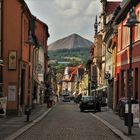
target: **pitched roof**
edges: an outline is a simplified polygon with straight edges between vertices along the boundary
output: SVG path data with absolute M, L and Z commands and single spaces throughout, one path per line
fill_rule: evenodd
M 115 23 L 118 24 L 125 19 L 128 13 L 132 7 L 137 5 L 140 1 L 138 0 L 123 0 L 123 2 L 121 4 L 121 9 L 119 13 L 118 14 L 115 19 Z
M 75 75 L 77 74 L 77 68 L 75 68 L 75 70 L 70 74 Z
M 77 68 L 75 67 L 70 67 L 69 65 L 68 70 L 68 74 L 70 74 Z
M 107 15 L 109 15 L 113 13 L 116 8 L 120 5 L 120 2 L 118 2 L 110 1 L 106 3 L 106 5 L 105 10 Z
M 76 74 L 77 76 L 77 71 L 81 69 L 84 69 L 84 66 L 81 64 L 82 65 L 71 67 L 69 65 L 68 70 L 69 72 L 68 73 L 70 76 L 70 78 L 64 79 L 62 80 L 66 82 L 70 82 L 74 81 L 74 78 Z
M 80 67 L 84 68 L 83 64 L 82 64 L 78 66 L 78 68 L 82 68 Z

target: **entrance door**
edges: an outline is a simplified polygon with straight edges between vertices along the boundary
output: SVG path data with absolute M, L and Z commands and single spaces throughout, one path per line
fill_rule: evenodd
M 20 103 L 21 107 L 24 103 L 25 91 L 25 71 L 26 70 L 22 69 L 21 78 L 21 90 Z
M 117 85 L 116 98 L 117 100 L 116 104 L 118 104 L 119 98 L 119 85 L 120 83 L 119 74 L 117 74 Z

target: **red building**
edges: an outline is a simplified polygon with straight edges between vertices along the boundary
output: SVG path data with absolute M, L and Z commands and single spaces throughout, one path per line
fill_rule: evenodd
M 128 97 L 128 89 L 129 67 L 129 63 L 130 65 L 129 58 L 130 39 L 130 32 L 129 28 L 125 26 L 127 20 L 129 16 L 129 12 L 132 7 L 135 6 L 135 12 L 137 16 L 137 20 L 140 21 L 140 4 L 139 0 L 129 0 L 122 3 L 122 8 L 119 13 L 115 19 L 115 20 L 118 25 L 118 43 L 116 61 L 116 66 L 117 64 L 116 71 L 117 86 L 116 89 L 116 98 L 117 102 L 121 97 Z M 133 78 L 132 83 L 133 86 L 132 95 L 136 100 L 140 101 L 140 59 L 140 24 L 136 25 L 138 26 L 133 27 L 132 36 L 133 34 L 133 41 L 132 60 L 132 67 L 133 69 L 132 74 Z
M 3 89 L 3 96 L 7 96 L 8 97 L 7 108 L 8 110 L 17 111 L 22 105 L 27 104 L 28 92 L 28 88 L 29 82 L 28 78 L 29 72 L 29 65 L 28 61 L 29 57 L 29 46 L 27 43 L 28 39 L 29 21 L 31 14 L 28 8 L 24 2 L 20 2 L 16 0 L 13 1 L 5 0 L 1 2 L 3 6 L 2 9 L 2 20 L 3 28 L 2 33 L 3 39 L 2 37 L 3 47 L 3 57 L 4 61 L 3 78 L 3 84 L 4 82 Z M 27 81 L 26 83 L 24 82 Z
M 44 55 L 47 54 L 47 40 L 49 36 L 48 32 L 48 28 L 46 24 L 42 23 L 42 27 L 38 26 L 35 25 L 37 20 L 31 13 L 27 5 L 24 1 L 25 0 L 3 0 L 2 3 L 1 13 L 2 21 L 1 26 L 2 24 L 2 44 L 1 48 L 2 51 L 1 56 L 3 56 L 3 63 L 4 67 L 2 69 L 2 74 L 1 78 L 3 83 L 2 91 L 3 89 L 3 95 L 1 96 L 6 96 L 8 100 L 7 105 L 7 110 L 10 111 L 18 112 L 23 111 L 27 104 L 30 108 L 32 106 L 33 86 L 33 82 L 34 72 L 35 68 L 34 65 L 39 58 L 36 57 L 38 57 L 37 52 L 35 55 L 35 48 L 38 48 L 39 44 L 38 42 L 43 43 L 44 47 Z M 45 64 L 42 65 L 47 65 L 47 60 L 45 57 L 44 62 Z M 44 71 L 46 71 L 47 67 L 44 67 Z

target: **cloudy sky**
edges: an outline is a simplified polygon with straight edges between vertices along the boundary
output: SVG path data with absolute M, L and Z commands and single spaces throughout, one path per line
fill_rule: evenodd
M 73 33 L 76 33 L 89 40 L 90 40 L 94 41 L 92 39 L 94 35 L 94 28 L 95 16 L 98 15 L 99 15 L 100 9 L 100 0 L 25 0 L 25 1 L 29 7 L 29 8 L 34 16 L 35 16 L 47 24 L 49 28 L 50 37 L 48 41 L 48 45 L 49 44 L 57 40 L 69 35 Z

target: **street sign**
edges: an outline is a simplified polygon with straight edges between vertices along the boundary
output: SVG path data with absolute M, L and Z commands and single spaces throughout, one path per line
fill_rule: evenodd
M 111 76 L 110 73 L 106 72 L 108 73 L 105 73 L 105 79 L 108 79 L 106 80 L 110 79 Z

